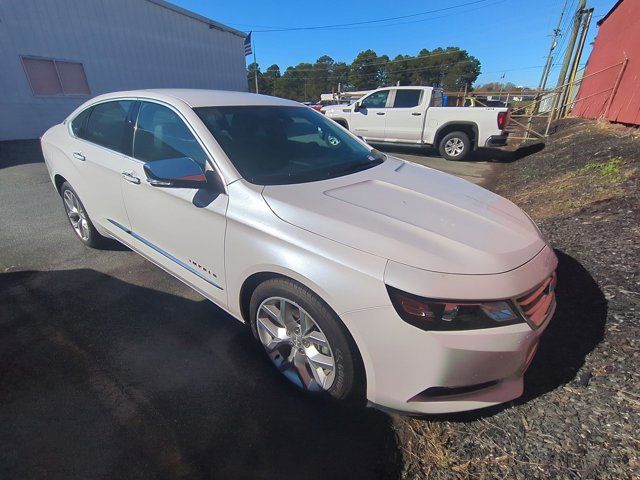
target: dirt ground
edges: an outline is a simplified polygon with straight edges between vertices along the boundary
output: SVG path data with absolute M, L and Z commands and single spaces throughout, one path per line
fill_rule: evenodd
M 594 478 L 613 479 L 640 478 L 640 353 L 638 335 L 640 324 L 640 192 L 638 185 L 640 158 L 640 132 L 636 129 L 577 119 L 566 119 L 555 125 L 553 134 L 544 144 L 526 146 L 532 154 L 498 166 L 491 188 L 527 210 L 559 256 L 558 311 L 542 338 L 537 356 L 526 375 L 524 396 L 507 405 L 479 412 L 439 418 L 397 418 L 397 426 L 404 457 L 403 478 Z

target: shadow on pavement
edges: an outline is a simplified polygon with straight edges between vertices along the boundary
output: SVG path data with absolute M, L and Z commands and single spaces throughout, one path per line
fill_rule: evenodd
M 516 161 L 543 150 L 545 147 L 545 143 L 534 143 L 527 145 L 521 146 L 514 150 L 508 150 L 493 148 L 479 148 L 471 153 L 466 160 L 455 162 L 456 163 L 490 162 L 499 163 L 510 163 Z M 428 157 L 440 157 L 438 150 L 434 148 L 418 148 L 395 146 L 388 146 L 375 146 L 380 150 L 391 154 L 396 153 L 415 155 L 420 155 Z
M 44 162 L 39 140 L 22 140 L 0 141 L 0 169 L 20 165 Z
M 554 316 L 541 338 L 537 353 L 525 376 L 524 394 L 513 402 L 477 411 L 453 415 L 439 417 L 451 421 L 472 421 L 493 415 L 514 405 L 523 404 L 574 380 L 585 361 L 585 357 L 603 340 L 608 309 L 607 301 L 599 286 L 588 271 L 574 258 L 556 249 L 559 262 L 557 271 L 558 283 L 556 288 L 557 308 Z
M 378 478 L 394 478 L 399 476 L 400 461 L 390 417 L 372 409 L 351 409 L 320 399 L 309 398 L 281 378 L 246 329 L 208 301 L 198 301 L 131 284 L 93 270 L 12 272 L 0 276 L 0 478 L 284 478 Z

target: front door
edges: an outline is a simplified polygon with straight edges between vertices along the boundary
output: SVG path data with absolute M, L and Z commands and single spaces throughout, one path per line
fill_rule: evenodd
M 390 90 L 381 90 L 373 93 L 362 99 L 358 111 L 353 111 L 350 116 L 350 130 L 355 134 L 363 137 L 367 140 L 384 140 L 385 136 L 386 114 L 388 110 L 387 106 Z
M 416 89 L 411 89 L 399 88 L 394 91 L 391 107 L 387 109 L 385 137 L 392 142 L 404 142 L 417 143 L 422 140 L 422 134 L 426 109 L 426 99 L 421 98 L 427 95 L 424 90 Z
M 207 191 L 190 188 L 166 188 L 153 186 L 148 182 L 143 167 L 146 162 L 176 158 L 191 158 L 204 169 L 212 170 L 208 156 L 182 117 L 173 109 L 158 103 L 142 101 L 140 106 L 134 131 L 133 153 L 129 160 L 129 174 L 122 178 L 123 197 L 131 223 L 131 233 L 137 241 L 139 250 L 172 273 L 182 279 L 209 298 L 224 307 L 227 303 L 224 263 L 224 244 L 228 196 L 223 193 L 213 194 Z

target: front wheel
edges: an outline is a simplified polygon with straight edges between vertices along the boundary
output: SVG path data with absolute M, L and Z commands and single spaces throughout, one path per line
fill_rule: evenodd
M 349 401 L 353 403 L 361 403 L 364 397 L 364 375 L 358 351 L 345 328 L 330 308 L 317 296 L 305 287 L 289 279 L 277 278 L 268 280 L 259 285 L 252 294 L 250 306 L 251 324 L 253 334 L 263 346 L 267 355 L 278 370 L 290 381 L 303 390 L 317 394 L 327 394 L 336 399 Z
M 444 136 L 440 142 L 439 147 L 440 156 L 448 160 L 455 160 L 457 161 L 462 160 L 467 157 L 471 150 L 471 142 L 468 135 L 466 133 L 459 131 L 454 131 Z

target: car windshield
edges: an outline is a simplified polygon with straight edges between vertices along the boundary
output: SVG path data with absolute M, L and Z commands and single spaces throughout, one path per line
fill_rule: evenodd
M 271 106 L 221 106 L 217 107 L 202 107 L 194 109 L 241 175 L 249 182 L 260 185 L 272 185 L 311 182 L 345 175 L 370 168 L 383 162 L 384 155 L 363 145 L 323 115 L 307 107 Z

